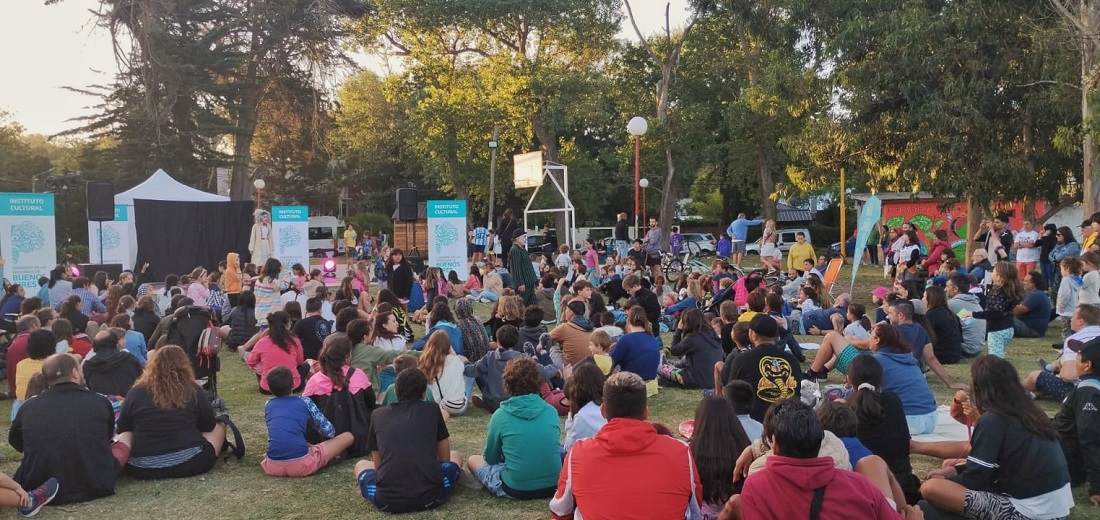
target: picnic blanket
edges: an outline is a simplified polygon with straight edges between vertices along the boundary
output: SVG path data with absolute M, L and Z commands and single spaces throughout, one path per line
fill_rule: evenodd
M 948 406 L 942 405 L 938 407 L 938 418 L 935 430 L 931 433 L 921 435 L 913 436 L 911 440 L 926 442 L 951 441 L 964 441 L 968 440 L 968 433 L 966 425 L 958 422 L 950 416 L 950 410 Z

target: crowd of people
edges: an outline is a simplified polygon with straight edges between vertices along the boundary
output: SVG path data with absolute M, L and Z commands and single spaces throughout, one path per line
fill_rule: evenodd
M 4 361 L 13 408 L 9 443 L 24 455 L 14 478 L 0 477 L 0 501 L 30 515 L 47 503 L 80 502 L 111 494 L 121 473 L 140 479 L 185 478 L 209 472 L 224 451 L 244 456 L 244 444 L 232 419 L 215 411 L 216 375 L 220 363 L 245 363 L 256 375 L 256 392 L 270 396 L 263 407 L 268 441 L 260 467 L 272 477 L 306 477 L 337 460 L 354 460 L 354 478 L 364 499 L 381 511 L 400 513 L 434 508 L 446 502 L 459 484 L 503 498 L 548 500 L 551 517 L 844 518 L 863 510 L 868 518 L 1066 518 L 1074 504 L 1070 486 L 1087 483 L 1091 502 L 1100 506 L 1100 420 L 1094 419 L 1100 388 L 1093 367 L 1100 363 L 1100 259 L 1095 250 L 1100 214 L 1079 246 L 1067 228 L 1044 255 L 1061 269 L 1055 274 L 1022 250 L 1046 244 L 1026 230 L 1006 238 L 996 220 L 983 236 L 987 253 L 965 268 L 937 241 L 924 255 L 912 229 L 903 231 L 893 285 L 872 290 L 866 306 L 847 293 L 832 297 L 812 248 L 785 280 L 769 286 L 760 272 L 737 276 L 746 226 L 774 224 L 747 220 L 729 229 L 731 260 L 716 260 L 712 272 L 684 275 L 672 286 L 661 277 L 656 221 L 644 239 L 603 249 L 592 241 L 551 254 L 527 251 L 526 234 L 507 213 L 498 230 L 475 228 L 469 274 L 429 267 L 418 273 L 402 250 L 383 246 L 351 261 L 347 274 L 330 288 L 320 272 L 270 258 L 261 266 L 245 265 L 231 252 L 222 265 L 153 283 L 141 271 L 110 280 L 104 272 L 87 279 L 60 265 L 30 298 L 20 286 L 8 286 L 0 307 L 13 338 Z M 648 404 L 665 386 L 702 392 L 685 444 L 667 426 L 649 421 Z M 1005 357 L 1014 337 L 1044 337 L 1052 320 L 1061 324 L 1060 357 L 1021 379 Z M 935 430 L 941 412 L 924 373 L 929 371 L 955 391 L 950 414 L 973 431 L 968 442 L 921 443 L 911 438 Z M 490 414 L 482 452 L 463 455 L 451 449 L 449 426 L 476 407 Z M 939 456 L 945 464 L 922 479 L 913 474 L 911 453 Z M 822 346 L 809 362 L 795 335 L 818 335 Z M 970 362 L 970 381 L 955 381 L 942 366 Z M 1034 402 L 1049 397 L 1064 403 L 1053 421 Z M 205 321 L 202 336 L 187 335 L 181 325 L 197 315 Z M 209 352 L 218 339 L 239 357 Z M 778 269 L 781 257 L 768 256 L 763 270 Z M 475 316 L 475 305 L 490 307 L 487 321 Z

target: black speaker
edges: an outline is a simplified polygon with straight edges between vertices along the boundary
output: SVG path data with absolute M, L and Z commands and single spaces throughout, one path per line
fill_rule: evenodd
M 81 275 L 91 279 L 97 271 L 105 271 L 107 274 L 109 279 L 117 281 L 123 270 L 122 264 L 79 264 Z
M 88 182 L 86 186 L 87 196 L 87 217 L 89 221 L 113 221 L 115 216 L 114 203 L 113 183 L 109 182 Z
M 416 190 L 411 188 L 401 188 L 396 191 L 397 197 L 397 206 L 398 220 L 405 222 L 413 222 L 418 220 L 418 203 Z

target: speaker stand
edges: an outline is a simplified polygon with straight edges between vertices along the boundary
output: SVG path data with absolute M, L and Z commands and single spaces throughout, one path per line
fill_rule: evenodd
M 99 252 L 100 256 L 99 261 L 100 265 L 106 263 L 103 254 L 103 242 L 102 221 L 99 221 L 98 224 Z

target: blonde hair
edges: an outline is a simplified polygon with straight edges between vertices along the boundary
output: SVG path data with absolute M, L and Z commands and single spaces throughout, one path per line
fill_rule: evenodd
M 443 330 L 438 330 L 430 336 L 423 349 L 418 361 L 418 366 L 425 375 L 429 382 L 441 376 L 445 365 L 446 360 L 450 353 L 452 346 L 448 335 Z
M 590 335 L 590 343 L 598 348 L 605 353 L 609 352 L 611 349 L 611 340 L 610 336 L 606 331 L 596 330 Z
M 518 296 L 508 296 L 500 299 L 500 304 L 497 310 L 500 318 L 505 321 L 509 321 L 522 320 L 524 313 L 524 307 L 522 297 Z
M 719 282 L 719 287 L 723 289 L 727 289 L 731 287 L 734 283 L 733 279 L 731 278 L 722 278 Z

